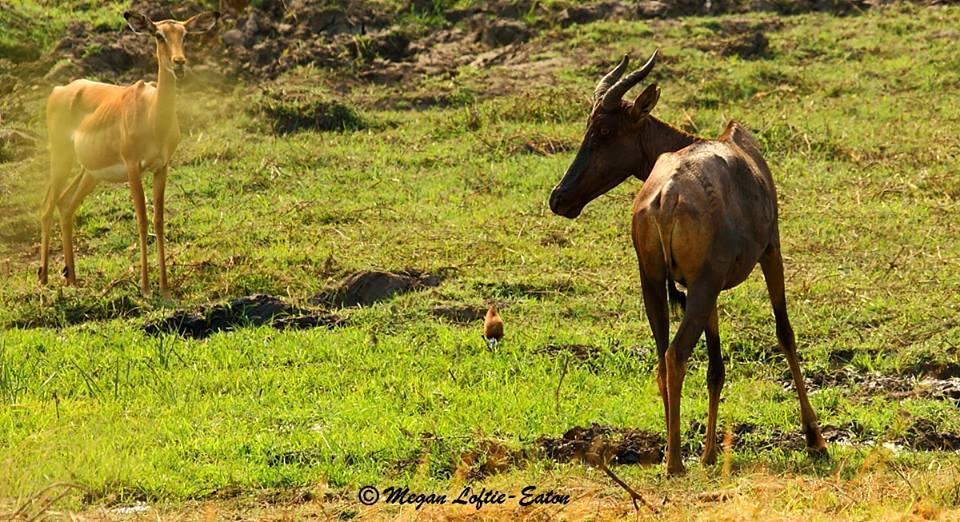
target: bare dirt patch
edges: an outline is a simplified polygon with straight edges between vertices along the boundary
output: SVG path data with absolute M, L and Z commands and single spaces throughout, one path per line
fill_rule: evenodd
M 182 336 L 197 339 L 204 339 L 217 332 L 230 331 L 241 327 L 266 325 L 279 329 L 289 329 L 332 328 L 342 325 L 343 321 L 338 316 L 323 311 L 306 309 L 292 305 L 277 297 L 263 294 L 257 294 L 233 299 L 227 302 L 213 305 L 205 305 L 195 310 L 180 310 L 161 320 L 145 325 L 144 330 L 151 335 L 166 333 L 175 333 Z
M 188 45 L 192 65 L 203 74 L 272 78 L 303 65 L 355 70 L 361 78 L 378 83 L 408 81 L 424 75 L 451 74 L 461 66 L 489 67 L 526 54 L 521 49 L 545 30 L 605 20 L 625 20 L 756 11 L 790 13 L 814 10 L 840 12 L 870 7 L 859 0 L 802 0 L 771 2 L 704 2 L 647 0 L 642 2 L 610 1 L 581 4 L 562 2 L 543 3 L 530 0 L 489 2 L 480 6 L 439 10 L 432 4 L 386 5 L 374 2 L 315 2 L 307 0 L 262 0 L 245 9 L 226 14 L 214 34 L 192 37 Z M 132 81 L 155 67 L 152 39 L 130 31 L 75 23 L 51 53 L 34 59 L 49 82 L 61 82 L 77 76 L 108 76 Z M 754 22 L 743 22 L 743 26 L 723 28 L 724 36 L 712 44 L 721 54 L 754 57 L 765 54 L 768 43 L 762 27 Z M 199 1 L 178 2 L 175 6 L 144 0 L 135 0 L 131 7 L 142 11 L 155 20 L 171 18 L 183 20 L 205 8 Z M 402 21 L 410 13 L 439 14 L 428 28 Z

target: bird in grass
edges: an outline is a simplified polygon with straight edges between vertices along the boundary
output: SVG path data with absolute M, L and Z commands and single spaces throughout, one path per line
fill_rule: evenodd
M 499 343 L 503 336 L 504 329 L 502 320 L 499 315 L 495 305 L 491 305 L 486 314 L 484 321 L 484 325 L 483 336 L 490 348 L 494 347 Z

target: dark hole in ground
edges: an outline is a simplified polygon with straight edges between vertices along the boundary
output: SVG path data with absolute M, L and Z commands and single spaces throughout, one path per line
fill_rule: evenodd
M 149 334 L 176 333 L 182 336 L 198 339 L 204 339 L 217 332 L 229 331 L 246 326 L 261 326 L 268 325 L 278 329 L 306 329 L 322 327 L 331 328 L 341 326 L 343 322 L 340 317 L 323 311 L 304 309 L 287 303 L 278 297 L 260 294 L 231 299 L 228 303 L 201 306 L 198 310 L 178 310 L 167 318 L 145 325 L 144 330 Z
M 535 446 L 549 458 L 561 462 L 568 462 L 572 460 L 590 461 L 597 458 L 616 464 L 656 464 L 662 461 L 664 442 L 660 434 L 631 428 L 623 428 L 593 423 L 589 428 L 577 426 L 570 429 L 559 438 L 541 437 L 535 441 Z
M 314 304 L 324 304 L 341 307 L 366 306 L 388 299 L 399 294 L 430 287 L 437 287 L 445 277 L 445 273 L 430 274 L 414 269 L 409 269 L 400 273 L 395 273 L 383 271 L 362 271 L 351 274 L 334 287 L 319 293 L 310 301 Z

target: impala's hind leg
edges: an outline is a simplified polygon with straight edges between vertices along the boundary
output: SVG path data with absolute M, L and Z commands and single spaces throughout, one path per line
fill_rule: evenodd
M 826 455 L 827 451 L 826 444 L 821 434 L 816 415 L 808 400 L 804 380 L 798 360 L 794 334 L 788 318 L 785 298 L 783 264 L 780 250 L 778 245 L 771 245 L 761 258 L 760 262 L 766 282 L 776 321 L 776 331 L 780 346 L 787 360 L 798 394 L 800 405 L 801 420 L 806 439 L 808 450 L 815 454 Z
M 74 152 L 70 142 L 58 143 L 51 141 L 50 147 L 51 163 L 50 175 L 45 196 L 41 205 L 40 214 L 41 241 L 40 250 L 40 266 L 38 272 L 38 279 L 41 285 L 46 285 L 48 281 L 49 256 L 50 236 L 52 227 L 54 212 L 60 204 L 62 194 L 74 162 Z
M 84 170 L 61 195 L 59 207 L 60 211 L 61 231 L 64 255 L 64 276 L 68 285 L 76 285 L 76 275 L 73 248 L 73 232 L 74 220 L 76 211 L 83 200 L 93 189 L 97 183 L 96 179 Z
M 725 372 L 720 343 L 718 323 L 718 313 L 715 305 L 709 318 L 705 331 L 705 335 L 708 354 L 707 384 L 709 397 L 708 416 L 705 445 L 701 461 L 706 465 L 714 465 L 718 453 L 716 443 L 716 428 L 720 395 L 724 384 Z

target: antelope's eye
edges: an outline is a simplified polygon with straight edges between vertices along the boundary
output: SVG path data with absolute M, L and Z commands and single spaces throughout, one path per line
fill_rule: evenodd
M 155 36 L 158 40 L 162 41 L 166 41 L 166 39 L 163 33 L 159 31 L 158 30 L 155 34 Z
M 611 129 L 603 127 L 600 130 L 600 132 L 601 136 L 605 136 L 609 135 Z

